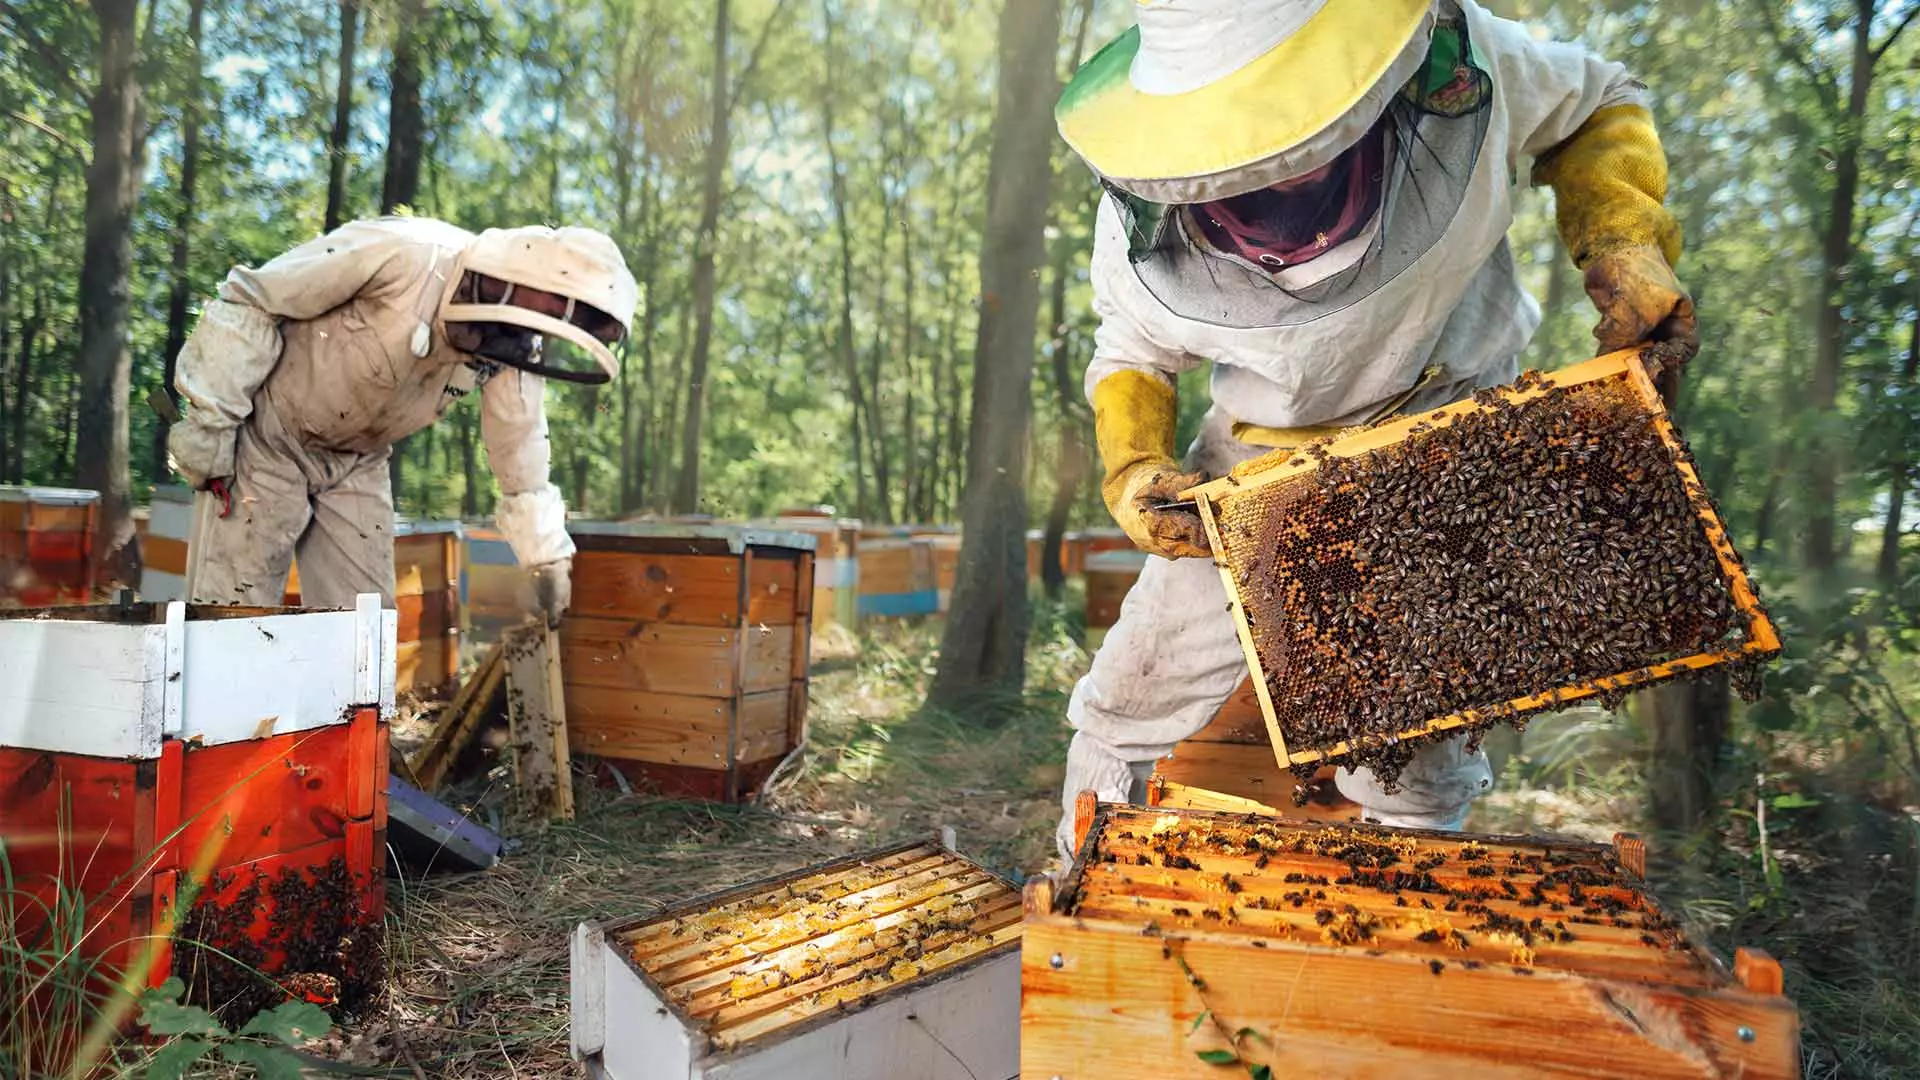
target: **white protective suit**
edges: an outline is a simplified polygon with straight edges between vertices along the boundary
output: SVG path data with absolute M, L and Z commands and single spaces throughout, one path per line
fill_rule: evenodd
M 232 477 L 233 514 L 207 522 L 192 599 L 212 603 L 279 604 L 292 559 L 299 557 L 303 601 L 311 607 L 351 606 L 356 593 L 377 593 L 393 606 L 393 509 L 388 466 L 392 443 L 434 422 L 455 400 L 478 388 L 482 399 L 482 435 L 501 494 L 495 518 L 522 567 L 537 568 L 571 558 L 561 493 L 549 480 L 550 453 L 542 377 L 477 359 L 447 344 L 445 309 L 481 238 L 455 226 L 423 218 L 387 218 L 350 223 L 255 268 L 235 268 L 224 281 L 180 354 L 176 386 L 192 406 L 169 437 L 176 467 L 199 489 L 213 478 Z M 608 279 L 624 278 L 630 319 L 632 280 L 609 240 L 587 230 L 489 230 L 493 251 L 507 247 L 497 239 L 529 236 L 544 244 L 572 243 L 619 267 Z M 488 263 L 484 272 L 516 281 L 511 268 Z
M 1298 325 L 1241 330 L 1178 317 L 1145 288 L 1130 265 L 1121 220 L 1111 199 L 1101 201 L 1091 268 L 1095 312 L 1102 318 L 1085 384 L 1090 395 L 1101 379 L 1127 368 L 1165 379 L 1210 362 L 1213 402 L 1185 465 L 1215 476 L 1264 451 L 1233 438 L 1235 421 L 1278 429 L 1361 423 L 1436 367 L 1440 372 L 1403 406 L 1408 412 L 1434 408 L 1517 376 L 1517 358 L 1540 323 L 1539 307 L 1520 287 L 1506 238 L 1523 161 L 1565 141 L 1599 108 L 1646 103 L 1645 89 L 1621 65 L 1597 59 L 1577 46 L 1537 40 L 1522 26 L 1461 0 L 1477 53 L 1492 77 L 1490 124 L 1462 205 L 1441 239 L 1405 272 L 1354 304 Z M 1217 568 L 1207 559 L 1154 557 L 1146 565 L 1088 672 L 1075 688 L 1067 714 L 1076 731 L 1069 751 L 1059 841 L 1063 858 L 1071 860 L 1073 805 L 1078 790 L 1095 790 L 1103 801 L 1136 801 L 1152 762 L 1206 725 L 1248 672 Z M 1487 758 L 1456 739 L 1428 746 L 1407 766 L 1391 796 L 1367 769 L 1338 772 L 1337 787 L 1381 823 L 1458 829 L 1472 800 L 1492 786 Z

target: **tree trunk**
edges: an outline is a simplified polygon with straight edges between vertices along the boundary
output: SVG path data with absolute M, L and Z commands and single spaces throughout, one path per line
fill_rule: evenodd
M 1072 247 L 1062 239 L 1055 244 L 1050 311 L 1050 358 L 1059 419 L 1057 447 L 1058 459 L 1053 492 L 1043 536 L 1040 570 L 1044 591 L 1050 599 L 1058 600 L 1064 590 L 1065 576 L 1061 561 L 1061 550 L 1066 526 L 1088 463 L 1078 394 L 1068 350 L 1066 295 L 1068 254 Z
M 424 136 L 424 115 L 421 95 L 422 79 L 420 24 L 424 17 L 427 0 L 401 0 L 390 71 L 389 133 L 382 188 L 381 213 L 390 214 L 403 205 L 411 207 L 417 198 Z
M 354 72 L 357 47 L 357 27 L 359 0 L 339 0 L 340 7 L 337 90 L 333 123 L 328 137 L 329 179 L 324 228 L 329 233 L 343 222 L 347 215 L 347 183 L 348 145 L 353 104 Z
M 1912 473 L 1910 419 L 1904 414 L 1899 420 L 1899 434 L 1890 466 L 1888 514 L 1883 529 L 1877 565 L 1878 579 L 1889 600 L 1901 585 L 1900 552 L 1903 529 L 1904 503 L 1910 487 Z M 1920 295 L 1917 295 L 1907 354 L 1902 367 L 1897 398 L 1904 409 L 1912 409 L 1910 400 L 1916 389 L 1915 380 L 1920 373 Z
M 1730 689 L 1724 671 L 1706 677 L 1666 684 L 1643 693 L 1640 698 L 1648 707 L 1653 746 L 1649 782 L 1652 820 L 1657 828 L 1668 831 L 1690 831 L 1708 823 L 1712 817 L 1720 751 L 1726 740 L 1731 707 Z
M 1835 144 L 1834 180 L 1821 241 L 1820 304 L 1816 329 L 1816 353 L 1807 406 L 1826 417 L 1834 413 L 1845 352 L 1844 296 L 1848 265 L 1852 255 L 1852 234 L 1864 136 L 1863 128 L 1876 57 L 1871 44 L 1871 26 L 1877 0 L 1859 0 L 1854 28 L 1850 87 L 1846 114 L 1833 134 Z M 1829 574 L 1837 563 L 1837 515 L 1840 442 L 1834 433 L 1823 432 L 1811 450 L 1808 500 L 1811 512 L 1804 563 L 1817 574 Z
M 710 358 L 716 286 L 717 221 L 724 192 L 730 147 L 729 61 L 728 56 L 729 0 L 716 0 L 712 52 L 711 119 L 704 169 L 701 214 L 695 241 L 693 276 L 695 326 L 681 439 L 680 472 L 676 482 L 675 510 L 685 514 L 698 513 L 700 498 L 700 462 L 705 383 Z
M 1026 493 L 1022 485 L 1031 413 L 1031 385 L 1039 298 L 1036 274 L 1044 259 L 1044 228 L 1048 200 L 1032 193 L 1048 190 L 1060 12 L 1059 0 L 1008 0 L 1000 15 L 998 88 L 987 189 L 987 212 L 980 259 L 981 307 L 975 346 L 967 479 L 962 498 L 963 548 L 930 699 L 949 708 L 993 696 L 1016 697 L 1023 689 L 1029 620 L 1025 567 Z
M 171 271 L 162 388 L 177 407 L 180 397 L 174 385 L 178 356 L 186 341 L 189 307 L 192 293 L 189 263 L 191 230 L 195 215 L 195 195 L 200 129 L 200 101 L 202 70 L 202 36 L 205 0 L 191 0 L 189 11 L 190 73 L 182 117 L 182 153 L 178 210 L 175 221 L 171 255 Z M 169 476 L 167 441 L 170 424 L 161 416 L 154 426 L 152 475 L 158 480 Z
M 828 154 L 830 190 L 839 249 L 840 294 L 838 327 L 833 345 L 847 382 L 847 391 L 850 398 L 849 433 L 855 476 L 855 516 L 865 519 L 871 515 L 863 424 L 866 409 L 863 382 L 856 355 L 852 312 L 853 298 L 853 258 L 845 179 L 834 138 L 835 128 L 836 56 L 833 31 L 837 19 L 832 11 L 823 4 L 822 16 L 828 83 L 822 90 L 821 99 L 823 136 Z
M 25 452 L 33 377 L 33 358 L 38 336 L 46 321 L 44 289 L 36 283 L 32 311 L 21 326 L 16 347 L 17 364 L 14 374 L 16 407 L 12 415 L 12 459 L 6 463 L 6 475 L 9 482 L 21 485 L 25 480 Z
M 131 359 L 128 342 L 132 227 L 141 184 L 144 152 L 136 34 L 138 6 L 135 0 L 96 0 L 99 84 L 91 104 L 93 158 L 87 169 L 85 244 L 78 297 L 80 406 L 76 419 L 74 477 L 77 486 L 99 491 L 101 514 L 94 558 L 102 581 L 131 580 L 138 558 L 130 515 L 129 414 Z

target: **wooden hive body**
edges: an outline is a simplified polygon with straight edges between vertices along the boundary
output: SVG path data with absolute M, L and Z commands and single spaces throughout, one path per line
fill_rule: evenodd
M 935 614 L 939 609 L 939 596 L 931 543 L 927 539 L 893 535 L 887 532 L 876 536 L 870 529 L 859 540 L 858 610 L 860 618 L 896 618 Z
M 535 604 L 530 577 L 519 565 L 503 534 L 489 525 L 463 525 L 462 581 L 467 633 L 470 644 L 477 645 L 498 640 L 501 632 L 520 623 Z
M 1206 728 L 1185 740 L 1157 762 L 1148 791 L 1148 805 L 1182 809 L 1209 809 L 1326 821 L 1357 821 L 1361 809 L 1339 793 L 1333 782 L 1334 766 L 1324 766 L 1305 784 L 1278 767 L 1256 693 L 1249 678 L 1241 683 Z M 1292 793 L 1304 785 L 1307 801 L 1296 806 Z
M 805 738 L 813 571 L 813 538 L 802 534 L 729 526 L 582 523 L 574 525 L 573 605 L 561 629 L 568 735 L 573 752 L 600 756 L 665 793 L 735 802 L 750 795 Z
M 1086 554 L 1082 567 L 1086 578 L 1086 626 L 1089 631 L 1108 629 L 1117 623 L 1126 596 L 1145 568 L 1148 555 L 1130 547 L 1123 549 L 1114 548 Z
M 196 949 L 175 948 L 173 930 L 277 976 L 309 972 L 338 978 L 346 995 L 366 992 L 378 976 L 379 933 L 384 910 L 387 732 L 383 713 L 392 709 L 392 617 L 368 596 L 357 611 L 315 612 L 153 605 L 66 608 L 0 622 L 0 832 L 26 921 L 13 930 L 29 940 L 42 928 L 31 915 L 60 888 L 85 898 L 88 930 L 82 955 L 101 962 L 100 977 L 155 985 L 178 973 L 203 1003 L 245 1005 L 280 992 Z M 175 905 L 191 880 L 202 887 L 189 911 Z
M 434 694 L 451 689 L 458 675 L 464 613 L 461 601 L 465 545 L 460 524 L 451 522 L 402 522 L 397 524 L 394 537 L 396 606 L 398 614 L 397 686 L 400 690 Z
M 141 539 L 142 573 L 139 591 L 142 599 L 149 602 L 162 602 L 185 599 L 185 575 L 187 567 L 187 545 L 192 533 L 193 513 L 193 492 L 184 486 L 162 485 L 154 488 L 150 505 L 147 528 Z
M 770 527 L 814 536 L 816 542 L 812 631 L 815 641 L 814 653 L 817 659 L 826 643 L 821 636 L 835 625 L 851 630 L 857 627 L 859 614 L 859 564 L 858 557 L 861 526 L 857 520 L 837 518 L 826 514 L 812 515 L 789 512 L 773 520 Z
M 93 552 L 98 516 L 98 492 L 73 489 L 0 486 L 0 605 L 29 607 L 87 603 L 91 598 L 94 581 Z
M 1019 896 L 1011 885 L 937 842 L 913 842 L 873 851 L 711 895 L 646 918 L 578 928 L 572 950 L 572 1051 L 597 1077 L 687 1080 L 883 1080 L 909 1076 L 929 1080 L 1004 1080 L 1018 1071 Z
M 1080 807 L 1081 841 L 1073 869 L 1057 891 L 1043 881 L 1029 886 L 1023 946 L 1022 1074 L 1065 1078 L 1119 1076 L 1220 1077 L 1222 1061 L 1242 1072 L 1266 1065 L 1274 1076 L 1395 1077 L 1798 1077 L 1797 1013 L 1779 992 L 1778 967 L 1759 953 L 1742 951 L 1739 980 L 1688 938 L 1644 891 L 1644 846 L 1623 836 L 1614 847 L 1281 821 L 1261 816 L 1093 805 L 1089 794 Z

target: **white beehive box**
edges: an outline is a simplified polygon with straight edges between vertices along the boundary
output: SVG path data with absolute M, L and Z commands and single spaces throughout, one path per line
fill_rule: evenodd
M 168 604 L 99 605 L 57 609 L 0 620 L 0 747 L 133 760 L 157 759 L 166 738 L 209 747 L 346 723 L 354 707 L 378 703 L 389 716 L 393 706 L 395 613 L 381 610 L 378 596 L 363 595 L 355 610 L 309 612 Z
M 1020 896 L 1011 884 L 951 850 L 950 840 L 901 844 L 713 894 L 656 915 L 577 928 L 572 945 L 572 1052 L 597 1077 L 614 1080 L 1005 1080 L 1018 1074 Z

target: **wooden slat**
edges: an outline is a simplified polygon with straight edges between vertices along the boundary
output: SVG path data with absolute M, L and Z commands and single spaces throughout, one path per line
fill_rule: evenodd
M 664 555 L 611 551 L 582 550 L 575 555 L 573 573 L 574 594 L 573 611 L 580 615 L 669 622 L 681 625 L 728 627 L 739 625 L 740 559 L 730 556 Z
M 899 867 L 936 865 L 945 854 L 928 843 L 877 856 L 850 860 L 830 869 L 790 874 L 787 880 L 759 892 L 747 891 L 691 912 L 670 913 L 656 920 L 621 932 L 618 940 L 643 964 L 650 943 L 666 942 L 692 935 L 704 938 L 707 932 L 739 923 L 742 916 L 752 912 L 753 919 L 764 919 L 796 911 L 818 901 L 800 893 L 833 900 L 899 875 Z M 804 879 L 804 889 L 789 886 Z
M 141 542 L 142 559 L 146 568 L 175 574 L 184 575 L 187 565 L 187 545 L 186 540 L 154 535 L 150 533 Z
M 746 620 L 747 626 L 792 626 L 801 612 L 799 597 L 799 556 L 788 551 L 776 549 L 754 549 L 751 565 Z
M 1264 948 L 1216 934 L 1175 935 L 1175 940 L 1050 915 L 1027 919 L 1023 952 L 1022 1075 L 1084 1077 L 1136 1074 L 1140 1062 L 1152 1062 L 1155 1076 L 1216 1080 L 1224 1071 L 1197 1055 L 1226 1047 L 1226 1033 L 1252 1029 L 1238 1049 L 1246 1064 L 1270 1066 L 1275 1076 L 1334 1076 L 1363 1078 L 1466 1077 L 1517 1080 L 1528 1077 L 1798 1077 L 1797 1018 L 1781 998 L 1579 978 L 1553 972 L 1522 975 L 1501 964 L 1469 969 L 1455 960 L 1434 975 L 1427 958 L 1277 944 Z
M 585 617 L 568 617 L 562 626 L 561 639 L 568 685 L 660 693 L 726 697 L 736 693 L 736 649 L 741 633 L 731 629 Z
M 415 754 L 410 763 L 419 779 L 419 787 L 430 792 L 439 786 L 454 760 L 467 744 L 503 680 L 504 666 L 500 645 L 496 643 L 489 647 L 474 671 L 462 685 L 451 703 L 439 715 L 425 743 Z
M 507 671 L 509 715 L 518 793 L 525 804 L 552 819 L 571 820 L 574 812 L 565 697 L 562 684 L 558 635 L 536 620 L 508 632 L 502 645 Z
M 790 710 L 792 706 L 792 695 L 784 682 L 775 690 L 745 696 L 741 699 L 739 713 L 740 723 L 735 755 L 737 761 L 750 761 L 783 755 L 794 745 L 790 740 Z

